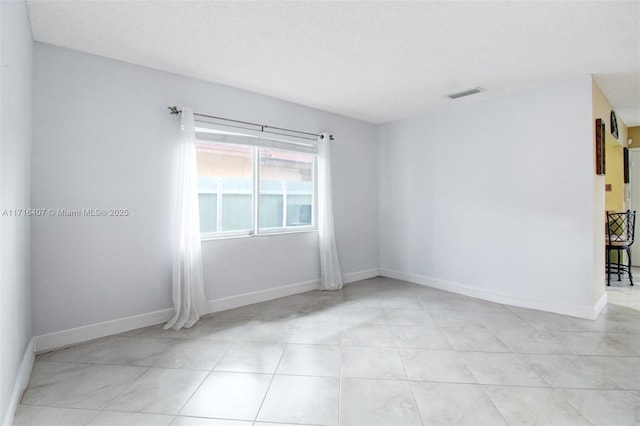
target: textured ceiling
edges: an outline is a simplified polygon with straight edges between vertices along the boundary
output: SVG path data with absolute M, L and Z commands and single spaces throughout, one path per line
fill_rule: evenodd
M 455 105 L 495 97 L 558 78 L 592 74 L 626 125 L 640 125 L 640 2 L 544 2 L 310 1 L 53 1 L 27 0 L 35 40 L 132 63 L 231 86 L 376 123 L 388 122 Z M 445 95 L 480 85 L 486 92 L 452 102 Z

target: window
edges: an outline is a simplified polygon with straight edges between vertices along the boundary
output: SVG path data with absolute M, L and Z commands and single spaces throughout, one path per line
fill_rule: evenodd
M 253 169 L 252 164 L 253 148 L 226 144 L 197 143 L 198 180 L 198 192 L 201 233 L 249 233 L 252 229 L 253 177 Z
M 271 148 L 204 141 L 198 141 L 197 146 L 199 211 L 202 237 L 216 237 L 293 231 L 314 228 L 315 175 L 315 157 L 314 153 L 298 152 Z
M 273 228 L 288 228 L 312 225 L 313 185 L 313 155 L 268 149 L 259 149 L 259 192 L 260 196 L 259 221 L 259 226 L 262 231 Z

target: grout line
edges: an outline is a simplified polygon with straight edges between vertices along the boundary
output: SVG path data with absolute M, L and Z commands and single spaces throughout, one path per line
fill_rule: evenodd
M 496 410 L 504 420 L 505 424 L 509 425 L 508 419 L 505 415 L 496 404 L 495 402 L 487 392 L 484 385 L 480 384 L 478 384 L 483 393 L 491 403 Z
M 396 347 L 396 353 L 397 353 L 404 371 L 412 398 L 421 420 L 423 426 L 426 426 L 425 420 L 421 411 L 414 390 L 414 386 L 411 385 L 412 381 L 409 379 L 409 375 L 406 366 L 404 358 L 400 352 L 401 348 Z
M 147 367 L 145 371 L 140 374 L 134 379 L 122 390 L 115 396 L 108 401 L 97 410 L 101 413 L 107 406 L 115 401 L 123 394 L 133 386 L 139 379 L 147 374 L 151 369 L 151 367 Z
M 214 371 L 214 369 L 229 351 L 233 344 L 234 343 L 230 343 L 227 347 L 222 356 L 218 359 L 214 365 L 204 377 L 200 383 L 177 411 L 175 416 L 177 417 L 194 396 L 200 389 L 205 381 L 209 378 Z
M 287 349 L 288 343 L 286 343 L 284 348 L 281 354 L 277 364 L 272 375 L 268 386 L 257 411 L 254 418 L 253 423 L 257 422 L 258 417 L 266 400 L 279 367 L 285 354 Z M 289 340 L 291 336 L 290 334 Z

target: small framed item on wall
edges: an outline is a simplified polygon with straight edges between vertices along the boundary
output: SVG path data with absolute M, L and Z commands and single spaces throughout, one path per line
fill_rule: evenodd
M 623 148 L 623 171 L 624 183 L 626 184 L 630 183 L 629 178 L 629 151 L 627 147 Z
M 615 139 L 618 139 L 619 135 L 618 129 L 617 118 L 615 113 L 612 109 L 610 115 L 610 123 L 611 133 Z
M 595 139 L 595 143 L 596 175 L 605 175 L 605 122 L 601 119 L 596 119 Z

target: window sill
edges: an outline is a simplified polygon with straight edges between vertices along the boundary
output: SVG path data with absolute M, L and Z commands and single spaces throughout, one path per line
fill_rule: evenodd
M 307 233 L 317 232 L 319 230 L 315 227 L 313 228 L 308 228 L 296 230 L 286 231 L 278 231 L 266 232 L 258 234 L 229 235 L 227 236 L 201 236 L 201 242 L 234 239 L 244 239 L 258 237 L 262 237 L 278 235 L 285 235 Z

